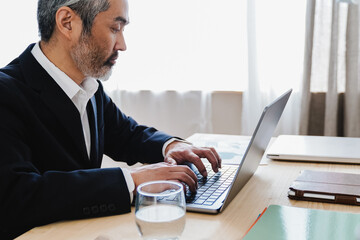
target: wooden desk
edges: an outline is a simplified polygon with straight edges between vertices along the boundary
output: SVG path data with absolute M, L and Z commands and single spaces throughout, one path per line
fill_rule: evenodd
M 195 213 L 187 213 L 186 218 L 186 225 L 181 239 L 241 239 L 244 234 L 263 210 L 266 207 L 270 204 L 278 204 L 299 207 L 330 210 L 334 210 L 347 212 L 360 213 L 360 207 L 354 206 L 334 204 L 319 203 L 304 201 L 289 200 L 287 196 L 288 187 L 297 176 L 301 170 L 307 169 L 329 171 L 333 171 L 353 173 L 360 173 L 360 165 L 332 164 L 325 164 L 272 161 L 268 159 L 262 162 L 254 175 L 227 208 L 221 213 L 217 215 L 211 215 Z M 72 240 L 95 240 L 140 239 L 135 223 L 134 208 L 131 213 L 122 215 L 92 219 L 61 222 L 35 228 L 16 239 L 21 240 L 30 240 L 34 239 L 39 240 Z

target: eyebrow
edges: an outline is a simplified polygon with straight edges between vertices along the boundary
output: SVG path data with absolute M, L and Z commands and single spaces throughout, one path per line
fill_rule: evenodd
M 123 17 L 119 16 L 115 18 L 114 17 L 114 21 L 119 22 L 121 22 L 126 25 L 129 24 L 129 21 Z

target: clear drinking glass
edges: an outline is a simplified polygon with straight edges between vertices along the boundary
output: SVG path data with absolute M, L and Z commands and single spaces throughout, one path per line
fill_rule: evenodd
M 184 191 L 182 184 L 176 182 L 166 181 L 153 181 L 151 182 L 144 183 L 138 186 L 137 191 L 135 210 L 136 224 L 142 238 L 148 240 L 178 239 L 183 231 L 185 224 L 185 218 L 186 208 Z

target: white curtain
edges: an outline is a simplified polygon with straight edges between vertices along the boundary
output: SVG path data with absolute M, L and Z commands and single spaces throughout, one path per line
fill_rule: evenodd
M 324 135 L 331 136 L 338 136 L 339 132 L 343 132 L 345 136 L 360 137 L 360 101 L 359 68 L 359 20 L 358 15 L 360 6 L 353 4 L 357 1 L 319 0 L 308 0 L 306 41 L 305 56 L 302 103 L 301 108 L 301 122 L 300 133 L 306 134 L 308 130 L 311 92 L 320 91 L 326 92 L 325 112 L 324 123 Z M 344 106 L 344 126 L 339 126 L 339 92 L 345 92 Z
M 212 132 L 211 113 L 211 95 L 209 92 L 195 91 L 188 91 L 184 92 L 176 91 L 163 91 L 159 92 L 151 91 L 136 91 L 114 90 L 109 93 L 113 100 L 120 108 L 124 113 L 128 113 L 139 123 L 154 127 L 160 130 L 179 137 L 186 138 L 197 132 Z
M 360 137 L 360 60 L 360 48 L 359 50 L 360 42 L 360 38 L 359 36 L 360 32 L 359 27 L 360 29 L 360 5 L 358 1 L 358 6 L 353 5 L 349 5 L 348 15 L 348 23 L 347 25 L 348 29 L 347 33 L 348 43 L 348 49 L 346 53 L 346 60 L 348 64 L 346 68 L 347 74 L 345 89 L 345 121 L 344 132 L 345 136 L 354 137 Z
M 248 0 L 247 12 L 248 54 L 248 76 L 248 86 L 244 93 L 243 108 L 243 134 L 247 135 L 251 135 L 254 129 L 264 107 L 288 89 L 292 88 L 293 92 L 282 116 L 275 134 L 298 134 L 298 129 L 300 118 L 301 85 L 303 58 L 305 24 L 305 17 L 306 1 L 296 1 L 278 0 L 274 1 L 260 0 Z

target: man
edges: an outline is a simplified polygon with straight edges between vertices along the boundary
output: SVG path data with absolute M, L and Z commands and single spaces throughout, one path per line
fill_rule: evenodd
M 123 32 L 129 21 L 127 0 L 39 0 L 38 7 L 39 31 L 42 39 L 39 43 L 30 45 L 19 57 L 0 70 L 0 211 L 0 239 L 11 239 L 36 226 L 62 220 L 104 216 L 129 212 L 132 199 L 138 185 L 144 182 L 154 180 L 174 180 L 188 185 L 191 191 L 196 191 L 196 176 L 186 165 L 180 165 L 186 161 L 193 162 L 205 177 L 207 171 L 199 158 L 207 158 L 216 172 L 221 165 L 221 160 L 213 148 L 197 148 L 183 141 L 151 128 L 137 124 L 133 119 L 124 115 L 104 92 L 101 82 L 95 79 L 107 80 L 118 56 L 118 52 L 126 50 Z M 118 161 L 123 161 L 131 165 L 137 162 L 155 163 L 138 168 L 129 170 L 117 168 L 100 169 L 103 153 Z

